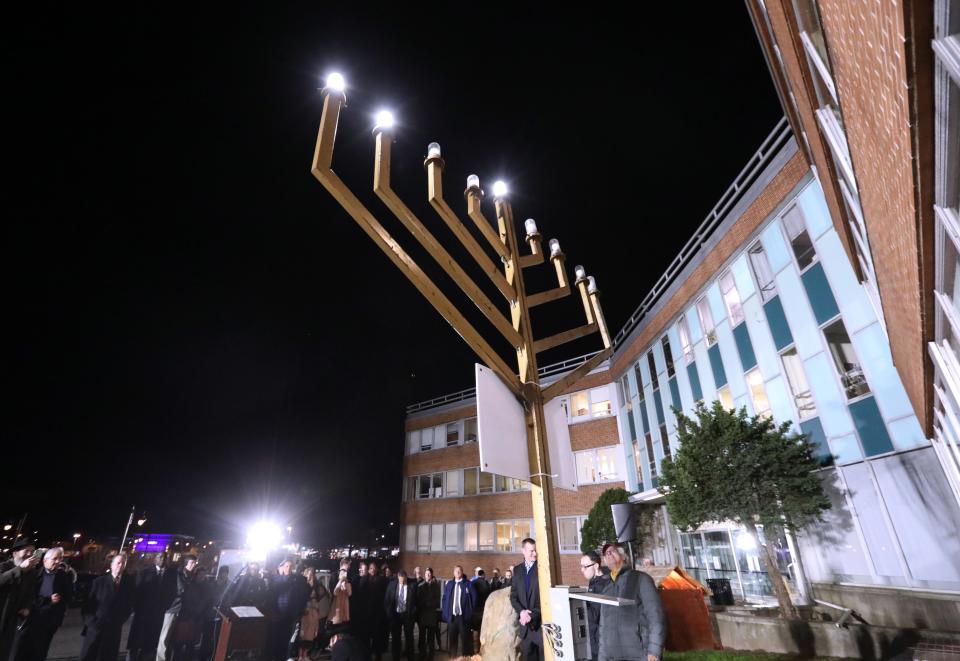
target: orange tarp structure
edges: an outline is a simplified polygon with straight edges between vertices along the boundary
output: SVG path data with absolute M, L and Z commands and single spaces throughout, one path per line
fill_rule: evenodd
M 721 649 L 716 639 L 706 603 L 704 597 L 709 596 L 711 592 L 678 566 L 639 567 L 653 578 L 658 588 L 666 615 L 668 627 L 666 649 L 673 651 L 682 651 L 698 649 Z

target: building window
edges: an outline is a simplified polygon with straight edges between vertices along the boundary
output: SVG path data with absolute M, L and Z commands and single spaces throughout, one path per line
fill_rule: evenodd
M 513 532 L 514 549 L 519 552 L 522 548 L 522 540 L 524 539 L 533 537 L 532 530 L 532 525 L 530 520 L 517 520 L 513 522 L 514 524 L 514 534 Z
M 527 481 L 515 478 L 508 478 L 509 488 L 512 491 L 522 491 L 529 490 L 529 482 Z
M 870 392 L 864 373 L 855 353 L 854 348 L 841 319 L 837 320 L 823 328 L 824 335 L 842 383 L 844 391 L 849 400 L 866 394 Z
M 431 535 L 430 550 L 435 552 L 444 551 L 444 546 L 443 536 L 444 530 L 444 524 L 431 524 Z
M 645 385 L 645 382 L 642 377 L 642 372 L 639 361 L 634 363 L 633 368 L 635 376 L 635 380 L 637 384 L 638 394 L 641 399 L 643 398 L 643 389 Z
M 512 527 L 512 521 L 498 521 L 496 524 L 496 550 L 509 552 L 513 550 Z
M 465 426 L 465 443 L 477 442 L 478 435 L 477 418 L 470 418 L 465 420 L 464 424 Z
M 748 257 L 764 303 L 777 295 L 777 291 L 775 281 L 775 277 L 770 266 L 768 259 L 761 243 L 758 241 L 751 246 L 748 250 Z
M 413 525 L 407 525 L 405 528 L 405 534 L 403 547 L 405 551 L 417 551 L 417 526 Z
M 418 525 L 417 550 L 420 551 L 430 551 L 430 525 Z
M 571 404 L 569 415 L 571 420 L 583 418 L 611 416 L 613 412 L 608 385 L 574 393 L 570 397 Z
M 478 491 L 478 468 L 471 468 L 469 469 L 464 469 L 463 474 L 464 478 L 463 483 L 463 494 L 466 496 L 470 496 L 477 495 Z
M 729 410 L 734 408 L 734 403 L 729 386 L 724 386 L 718 390 L 718 399 L 721 403 L 724 409 Z
M 645 435 L 645 443 L 648 460 L 649 471 L 652 479 L 656 481 L 657 475 L 656 461 L 652 439 L 652 436 L 648 431 Z M 653 486 L 656 486 L 655 482 Z
M 420 451 L 420 430 L 416 430 L 408 432 L 408 454 L 414 454 Z
M 447 523 L 445 526 L 445 535 L 444 550 L 449 551 L 459 551 L 460 547 L 460 541 L 459 537 L 460 527 L 459 523 Z
M 716 342 L 716 338 L 715 327 L 708 301 L 706 296 L 697 301 L 696 308 L 703 332 L 708 346 L 713 346 Z
M 758 416 L 772 418 L 772 413 L 761 373 L 758 369 L 754 369 L 746 373 L 746 380 L 753 404 L 755 413 Z
M 446 471 L 445 481 L 446 485 L 445 494 L 448 497 L 458 496 L 461 495 L 461 484 L 462 472 L 459 470 L 453 470 L 451 471 Z
M 614 481 L 618 481 L 622 479 L 619 474 L 616 458 L 616 446 L 584 451 L 574 453 L 575 457 L 579 484 L 587 484 Z
M 690 338 L 688 323 L 685 316 L 682 316 L 678 321 L 678 331 L 682 349 L 685 359 L 688 364 L 694 361 L 694 354 Z
M 669 439 L 665 423 L 659 426 L 659 430 L 661 441 L 661 446 L 663 458 L 668 459 L 673 457 L 669 443 Z
M 464 524 L 464 532 L 463 547 L 464 551 L 478 551 L 478 523 L 474 522 L 468 522 Z
M 446 424 L 446 446 L 448 447 L 458 445 L 460 442 L 460 422 L 454 422 Z
M 809 385 L 805 375 L 802 363 L 795 348 L 790 348 L 781 354 L 785 374 L 801 420 L 816 415 L 817 411 Z
M 731 326 L 735 326 L 744 321 L 744 314 L 741 301 L 732 272 L 728 271 L 719 278 L 719 286 L 730 320 Z
M 639 485 L 639 489 L 643 491 L 642 480 L 642 457 L 639 443 L 637 439 L 633 439 L 631 444 L 636 468 Z
M 420 451 L 427 451 L 433 449 L 433 428 L 427 428 L 420 430 L 421 434 L 420 441 Z
M 559 550 L 562 552 L 575 552 L 579 553 L 581 541 L 581 530 L 583 523 L 585 517 L 579 516 L 557 517 Z
M 631 407 L 631 394 L 628 376 L 626 374 L 618 380 L 620 387 L 620 397 L 622 406 Z
M 481 522 L 479 525 L 479 541 L 478 546 L 480 551 L 491 551 L 495 550 L 495 522 Z
M 671 378 L 675 375 L 675 371 L 671 348 L 668 335 L 662 337 L 661 342 L 666 368 L 667 377 Z
M 431 476 L 427 475 L 417 477 L 418 481 L 417 498 L 422 499 L 430 498 L 431 490 Z
M 802 272 L 815 261 L 817 256 L 813 243 L 805 226 L 803 216 L 798 206 L 794 204 L 783 216 L 783 225 L 793 252 L 798 267 Z
M 653 390 L 657 390 L 659 387 L 657 372 L 655 361 L 652 350 L 647 353 L 647 361 L 651 379 L 651 383 Z
M 484 471 L 480 471 L 479 482 L 479 493 L 493 493 L 493 484 L 494 474 Z

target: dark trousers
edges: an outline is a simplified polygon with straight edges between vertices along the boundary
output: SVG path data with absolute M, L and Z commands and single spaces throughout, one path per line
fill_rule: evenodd
M 265 657 L 266 661 L 286 661 L 290 657 L 291 645 L 290 641 L 299 618 L 278 617 L 272 621 L 268 627 L 268 632 L 267 647 Z
M 92 627 L 88 627 L 84 636 L 81 650 L 80 661 L 112 661 L 118 658 L 122 628 L 122 625 L 105 625 L 100 629 L 95 631 Z
M 523 654 L 524 661 L 544 661 L 544 655 L 542 645 L 542 639 L 537 640 L 525 640 L 521 642 L 521 651 Z
M 408 659 L 412 659 L 414 654 L 413 639 L 413 620 L 406 614 L 394 613 L 391 618 L 390 623 L 391 647 L 391 652 L 395 660 L 399 659 L 401 655 L 401 641 L 406 652 L 405 653 Z M 403 637 L 403 642 L 401 639 L 401 632 Z
M 449 642 L 449 652 L 450 656 L 468 656 L 473 654 L 473 640 L 472 631 L 468 623 L 462 615 L 453 616 L 448 626 Z M 460 653 L 456 652 L 459 648 Z
M 52 638 L 59 626 L 42 619 L 38 621 L 30 621 L 22 631 L 18 633 L 18 641 L 14 661 L 45 661 Z
M 432 658 L 439 644 L 439 629 L 437 625 L 425 625 L 421 623 L 417 625 L 419 630 L 418 646 L 418 650 L 421 656 L 425 655 L 429 658 Z

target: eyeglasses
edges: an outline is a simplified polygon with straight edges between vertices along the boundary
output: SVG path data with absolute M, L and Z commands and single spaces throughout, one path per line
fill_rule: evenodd
M 598 563 L 591 563 L 587 565 L 580 565 L 581 570 L 585 570 L 590 568 L 596 565 Z

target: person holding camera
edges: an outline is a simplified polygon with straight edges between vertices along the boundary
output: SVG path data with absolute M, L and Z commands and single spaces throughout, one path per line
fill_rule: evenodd
M 46 659 L 52 638 L 63 622 L 67 606 L 71 600 L 74 590 L 72 576 L 63 567 L 64 550 L 60 546 L 46 550 L 43 556 L 42 566 L 35 581 L 29 607 L 30 611 L 22 629 L 15 656 L 15 661 L 42 661 Z
M 35 555 L 36 545 L 22 536 L 12 544 L 12 557 L 8 560 L 0 563 L 0 661 L 8 661 L 15 652 L 19 626 L 29 614 L 30 587 L 35 568 L 40 564 L 40 557 Z

